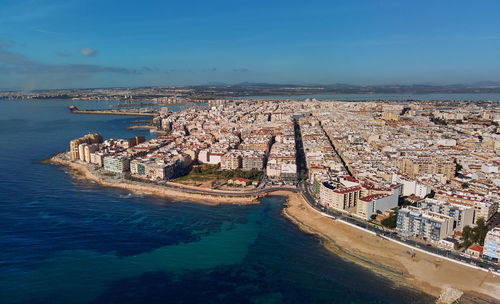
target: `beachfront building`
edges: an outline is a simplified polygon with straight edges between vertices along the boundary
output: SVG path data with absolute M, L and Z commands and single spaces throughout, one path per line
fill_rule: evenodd
M 130 171 L 133 175 L 155 181 L 167 180 L 178 176 L 186 171 L 191 165 L 192 161 L 189 155 L 185 154 L 173 154 L 164 155 L 164 157 L 157 156 L 155 159 L 147 158 L 142 158 L 135 159 L 130 162 Z
M 99 151 L 97 151 L 90 154 L 90 163 L 97 165 L 99 167 L 103 167 L 103 161 L 105 154 L 106 153 Z
M 222 157 L 225 154 L 221 152 L 210 152 L 209 155 L 208 161 L 207 163 L 212 165 L 216 165 L 221 163 Z
M 277 137 L 277 140 L 284 141 L 289 138 L 293 139 L 285 143 L 276 143 L 272 146 L 269 157 L 266 167 L 266 174 L 269 179 L 274 180 L 292 181 L 296 181 L 297 177 L 296 153 L 295 146 L 294 137 Z
M 91 144 L 102 143 L 103 141 L 101 134 L 97 133 L 90 133 L 84 136 L 70 141 L 70 149 L 71 159 L 74 160 L 80 160 L 82 156 L 79 156 L 85 152 L 79 148 L 80 145 L 85 143 L 86 144 Z
M 243 186 L 248 186 L 252 184 L 251 180 L 243 178 L 232 178 L 228 180 L 228 184 L 232 185 Z
M 266 167 L 266 174 L 268 178 L 272 180 L 293 181 L 297 181 L 297 165 L 294 163 L 290 163 L 282 162 L 275 158 L 268 160 Z
M 454 250 L 455 246 L 458 242 L 457 240 L 451 237 L 447 237 L 447 238 L 442 239 L 437 243 L 438 247 L 448 250 Z
M 201 163 L 205 163 L 213 165 L 221 164 L 222 158 L 225 153 L 217 152 L 211 152 L 208 150 L 200 150 L 198 154 L 198 162 Z
M 457 204 L 474 207 L 474 214 L 473 223 L 475 224 L 479 218 L 483 218 L 486 222 L 497 213 L 498 207 L 498 200 L 488 198 L 482 195 L 460 191 L 461 192 L 455 191 L 437 191 L 435 198 L 442 201 L 446 201 Z
M 111 155 L 109 156 L 104 157 L 103 163 L 104 167 L 104 170 L 117 173 L 129 172 L 130 160 L 128 157 L 121 155 Z
M 432 241 L 437 242 L 453 234 L 453 226 L 454 220 L 449 216 L 433 212 L 426 208 L 421 208 L 409 206 L 401 209 L 398 211 L 397 222 L 397 229 L 400 234 L 407 237 L 420 237 Z
M 358 201 L 357 207 L 355 215 L 364 219 L 368 221 L 373 214 L 382 213 L 387 210 L 392 209 L 398 206 L 398 196 L 397 192 L 390 195 L 388 194 L 375 194 L 363 197 L 361 197 Z
M 427 198 L 424 200 L 417 202 L 417 207 L 423 208 L 424 207 L 429 208 L 433 212 L 450 216 L 454 219 L 454 225 L 453 227 L 455 230 L 462 231 L 463 227 L 467 226 L 472 226 L 473 222 L 474 212 L 474 208 L 470 206 L 462 205 Z
M 83 143 L 78 146 L 78 148 L 79 160 L 85 162 L 90 163 L 91 161 L 91 154 L 99 149 L 99 145 L 97 144 L 91 144 Z
M 242 151 L 242 169 L 245 170 L 251 170 L 253 169 L 262 170 L 264 167 L 266 156 L 264 152 L 260 151 Z
M 474 259 L 480 259 L 484 248 L 478 245 L 474 244 L 470 246 L 466 249 L 465 253 L 470 256 Z
M 500 226 L 494 228 L 488 232 L 485 238 L 483 252 L 483 259 L 484 259 L 497 263 L 500 261 Z
M 208 163 L 210 158 L 209 151 L 207 150 L 200 150 L 198 154 L 198 162 L 201 163 Z
M 221 157 L 220 169 L 225 170 L 233 170 L 238 169 L 242 167 L 242 159 L 241 152 L 238 150 L 230 150 Z
M 333 209 L 341 211 L 348 211 L 355 212 L 361 193 L 362 188 L 360 186 L 356 186 L 346 187 L 339 183 L 325 181 L 321 183 L 320 188 L 320 200 L 321 204 Z

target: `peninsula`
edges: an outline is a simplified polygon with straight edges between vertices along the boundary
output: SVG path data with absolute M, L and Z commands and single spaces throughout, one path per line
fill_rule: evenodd
M 206 202 L 211 204 L 230 203 L 253 204 L 268 193 L 289 197 L 283 214 L 306 232 L 314 233 L 324 240 L 327 249 L 391 278 L 396 283 L 414 287 L 437 297 L 445 303 L 458 298 L 465 292 L 467 297 L 500 298 L 500 270 L 498 266 L 500 237 L 497 216 L 500 188 L 498 167 L 500 163 L 500 112 L 494 103 L 446 102 L 353 102 L 319 101 L 307 99 L 302 101 L 248 100 L 210 100 L 208 108 L 187 109 L 177 112 L 162 110 L 153 119 L 160 130 L 166 134 L 146 141 L 144 137 L 103 139 L 100 134 L 88 134 L 70 141 L 70 150 L 51 157 L 50 162 L 70 167 L 86 178 L 105 186 L 116 187 L 142 193 Z

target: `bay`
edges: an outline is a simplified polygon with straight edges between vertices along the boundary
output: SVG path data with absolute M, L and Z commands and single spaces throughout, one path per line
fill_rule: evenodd
M 261 204 L 252 206 L 229 205 L 211 206 L 196 203 L 132 194 L 122 190 L 103 188 L 91 182 L 73 177 L 65 168 L 39 162 L 68 148 L 69 140 L 90 132 L 100 132 L 105 138 L 114 137 L 151 136 L 149 132 L 125 130 L 135 117 L 71 114 L 67 108 L 74 101 L 49 100 L 45 101 L 0 101 L 0 285 L 0 303 L 286 303 L 430 303 L 433 298 L 414 290 L 398 287 L 392 282 L 327 251 L 316 237 L 304 233 L 281 215 L 285 198 L 274 196 L 264 198 Z M 112 103 L 80 101 L 76 104 L 82 108 L 108 108 Z

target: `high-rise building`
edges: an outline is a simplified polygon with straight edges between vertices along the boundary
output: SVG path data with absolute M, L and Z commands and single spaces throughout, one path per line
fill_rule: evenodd
M 467 226 L 472 226 L 473 222 L 474 214 L 474 207 L 470 206 L 463 205 L 440 201 L 434 199 L 426 198 L 425 200 L 417 202 L 417 207 L 424 208 L 429 208 L 433 212 L 450 216 L 454 219 L 454 229 L 462 231 L 463 227 Z
M 222 155 L 221 160 L 220 166 L 222 170 L 232 170 L 236 169 L 241 168 L 242 164 L 242 160 L 241 153 L 237 150 L 232 150 Z
M 422 237 L 432 241 L 437 242 L 453 234 L 453 229 L 454 219 L 449 216 L 430 211 L 429 208 L 421 208 L 409 206 L 399 210 L 397 220 L 397 231 L 404 236 L 411 236 Z
M 115 156 L 108 156 L 104 157 L 104 170 L 117 173 L 121 173 L 129 171 L 130 165 L 130 160 L 128 157 L 124 156 L 119 156 L 113 155 Z
M 325 205 L 331 208 L 342 211 L 348 211 L 349 209 L 357 207 L 358 201 L 360 197 L 362 189 L 361 186 L 344 187 L 333 184 L 329 182 L 322 182 L 320 188 L 320 202 Z M 352 211 L 355 212 L 355 210 Z
M 488 232 L 485 238 L 483 252 L 483 258 L 494 262 L 497 263 L 500 261 L 500 227 L 495 227 L 497 228 L 494 228 Z
M 87 144 L 91 144 L 102 143 L 103 141 L 101 134 L 97 133 L 90 133 L 82 137 L 70 141 L 70 145 L 71 159 L 73 160 L 77 160 L 81 159 L 80 154 L 79 146 L 82 144 L 86 143 Z M 83 150 L 82 153 L 84 152 Z

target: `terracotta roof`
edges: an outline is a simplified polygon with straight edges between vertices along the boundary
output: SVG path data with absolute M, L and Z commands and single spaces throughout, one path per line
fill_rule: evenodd
M 249 179 L 241 178 L 231 178 L 231 180 L 235 181 L 250 182 L 250 181 Z
M 476 252 L 481 252 L 483 251 L 483 247 L 482 247 L 478 245 L 472 245 L 467 249 L 469 250 L 478 251 Z

